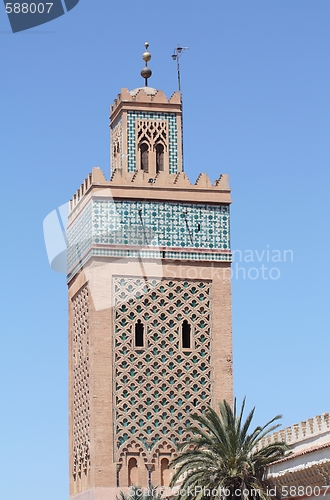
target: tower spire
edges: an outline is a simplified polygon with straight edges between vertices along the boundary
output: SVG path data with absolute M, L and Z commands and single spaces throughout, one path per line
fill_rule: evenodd
M 148 52 L 149 43 L 147 42 L 145 42 L 145 49 L 146 49 L 142 56 L 142 57 L 145 62 L 145 66 L 141 71 L 141 75 L 145 80 L 145 87 L 149 86 L 148 85 L 148 78 L 150 78 L 152 74 L 152 72 L 150 68 L 148 66 L 148 62 L 150 61 L 151 57 L 151 55 L 149 51 Z

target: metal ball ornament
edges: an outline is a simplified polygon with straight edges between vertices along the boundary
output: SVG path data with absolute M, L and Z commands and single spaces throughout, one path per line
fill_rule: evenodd
M 145 51 L 142 56 L 142 58 L 145 62 L 149 62 L 151 60 L 151 56 L 150 52 L 146 51 Z
M 146 66 L 147 67 L 144 67 L 141 71 L 141 76 L 145 79 L 147 79 L 151 77 L 152 73 L 151 69 Z

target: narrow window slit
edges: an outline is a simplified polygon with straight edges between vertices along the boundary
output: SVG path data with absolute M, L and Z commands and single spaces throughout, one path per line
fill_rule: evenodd
M 142 324 L 140 318 L 135 325 L 135 347 L 143 347 L 144 345 L 144 325 Z
M 141 168 L 144 172 L 148 173 L 149 167 L 148 169 L 149 157 L 149 149 L 148 144 L 144 143 L 142 143 L 140 147 L 140 160 Z
M 190 349 L 191 347 L 191 327 L 187 320 L 184 320 L 182 326 L 182 348 L 185 349 Z
M 157 144 L 156 149 L 156 172 L 164 171 L 164 146 L 161 144 Z

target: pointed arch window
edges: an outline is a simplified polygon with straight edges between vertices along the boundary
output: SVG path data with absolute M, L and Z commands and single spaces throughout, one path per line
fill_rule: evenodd
M 164 145 L 160 143 L 158 143 L 156 147 L 156 172 L 164 171 Z
M 140 161 L 141 169 L 145 172 L 147 173 L 149 169 L 149 147 L 147 143 L 145 142 L 143 142 L 140 146 Z
M 182 326 L 182 348 L 185 349 L 191 349 L 191 327 L 187 320 L 184 320 Z
M 169 473 L 169 459 L 165 458 L 162 458 L 161 463 L 161 486 L 164 487 L 162 486 L 168 487 L 169 485 L 170 480 Z
M 128 464 L 128 486 L 130 486 L 138 484 L 137 482 L 138 476 L 138 468 L 137 459 L 132 457 L 132 458 L 129 459 Z
M 144 325 L 142 324 L 140 318 L 135 325 L 135 339 L 134 337 L 135 343 L 135 347 L 144 347 Z

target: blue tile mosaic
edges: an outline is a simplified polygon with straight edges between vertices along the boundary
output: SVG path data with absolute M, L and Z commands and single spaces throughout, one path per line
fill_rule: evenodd
M 71 277 L 91 255 L 99 256 L 143 258 L 159 259 L 159 258 L 202 261 L 218 261 L 229 262 L 233 259 L 230 250 L 230 240 L 229 207 L 225 205 L 188 204 L 182 203 L 117 200 L 97 200 L 90 201 L 68 230 L 68 269 Z M 129 248 L 108 248 L 118 246 Z M 141 248 L 135 250 L 133 246 Z M 94 250 L 90 253 L 91 246 Z
M 79 215 L 72 225 L 68 229 L 67 233 L 68 245 L 68 269 L 69 269 L 83 258 L 86 252 L 92 244 L 92 204 L 90 201 Z
M 152 246 L 204 249 L 215 249 L 229 251 L 230 247 L 229 212 L 229 207 L 225 205 L 181 204 L 166 202 L 152 202 L 117 200 L 113 201 L 103 200 L 93 200 L 93 243 L 100 244 L 140 246 Z

